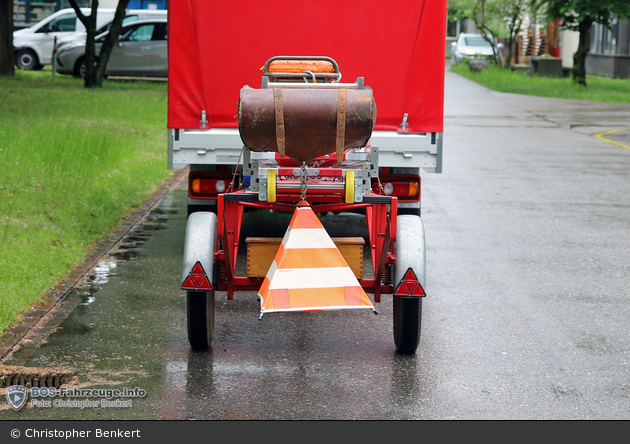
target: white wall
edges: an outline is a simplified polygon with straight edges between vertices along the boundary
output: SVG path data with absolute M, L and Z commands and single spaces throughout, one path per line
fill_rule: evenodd
M 573 31 L 563 30 L 561 34 L 561 52 L 562 66 L 565 68 L 573 68 L 573 55 L 577 50 L 579 43 L 579 32 Z

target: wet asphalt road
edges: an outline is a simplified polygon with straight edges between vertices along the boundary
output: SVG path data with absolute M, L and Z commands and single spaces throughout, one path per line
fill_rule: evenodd
M 185 220 L 185 190 L 170 191 L 157 210 L 115 251 L 102 261 L 86 285 L 70 294 L 57 318 L 60 328 L 38 349 L 17 351 L 12 362 L 30 366 L 74 368 L 81 386 L 112 388 L 142 388 L 148 395 L 134 399 L 132 408 L 29 407 L 18 412 L 0 409 L 0 419 L 630 419 L 630 148 L 630 130 L 606 134 L 604 141 L 592 135 L 630 127 L 630 106 L 546 99 L 492 92 L 447 71 L 443 174 L 423 174 L 423 216 L 427 238 L 427 297 L 423 306 L 422 340 L 417 355 L 403 356 L 395 354 L 391 325 L 391 296 L 383 296 L 377 317 L 369 311 L 351 312 L 268 314 L 259 322 L 255 293 L 238 293 L 232 302 L 217 294 L 216 332 L 212 352 L 191 353 L 186 338 L 185 299 L 179 289 Z M 344 214 L 321 218 L 332 236 L 367 235 L 360 216 Z M 271 236 L 283 234 L 289 217 L 250 213 L 246 216 L 243 236 L 262 228 Z

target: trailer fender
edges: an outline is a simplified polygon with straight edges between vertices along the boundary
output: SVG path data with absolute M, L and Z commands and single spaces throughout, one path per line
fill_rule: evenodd
M 181 282 L 184 282 L 195 265 L 200 262 L 211 283 L 212 282 L 213 264 L 213 259 L 217 238 L 217 217 L 215 213 L 209 212 L 194 212 L 188 217 L 185 236 L 182 278 Z
M 425 231 L 421 217 L 414 215 L 397 215 L 397 222 L 396 257 L 396 264 L 394 272 L 394 289 L 399 284 L 409 267 L 412 269 L 423 288 L 425 287 L 426 267 Z
M 425 267 L 426 259 L 424 228 L 421 218 L 415 215 L 399 215 L 397 219 L 396 250 L 396 260 L 394 272 L 393 320 L 394 341 L 395 341 L 397 352 L 407 354 L 415 353 L 420 341 L 422 309 L 422 300 L 425 293 L 423 289 L 426 275 Z

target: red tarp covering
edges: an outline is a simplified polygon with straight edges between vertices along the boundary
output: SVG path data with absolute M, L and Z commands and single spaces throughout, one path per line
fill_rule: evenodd
M 443 132 L 446 8 L 446 0 L 399 0 L 392 2 L 369 0 L 354 2 L 336 0 L 298 1 L 243 1 L 177 0 L 169 2 L 168 31 L 169 55 L 168 128 L 193 129 L 200 128 L 201 111 L 206 110 L 207 128 L 237 128 L 237 106 L 240 90 L 245 84 L 259 89 L 262 75 L 261 68 L 270 57 L 289 55 L 326 56 L 335 59 L 343 76 L 342 82 L 354 82 L 358 76 L 364 77 L 366 85 L 373 89 L 377 112 L 376 130 L 399 130 L 404 114 L 408 114 L 408 132 Z

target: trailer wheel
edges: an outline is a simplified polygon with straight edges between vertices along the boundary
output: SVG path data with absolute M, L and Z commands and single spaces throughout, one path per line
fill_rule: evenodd
M 394 289 L 398 286 L 407 270 L 411 268 L 420 284 L 424 287 L 426 271 L 426 257 L 424 228 L 421 218 L 415 215 L 398 215 L 397 220 L 396 261 L 394 273 Z M 422 309 L 422 296 L 401 296 L 393 295 L 393 321 L 394 341 L 398 352 L 408 354 L 415 353 L 420 341 Z
M 209 349 L 214 335 L 214 291 L 187 291 L 187 311 L 188 337 L 192 350 L 204 351 Z
M 196 266 L 201 265 L 201 270 L 211 285 L 201 287 L 196 284 L 191 288 L 186 288 L 187 300 L 187 318 L 189 342 L 193 350 L 208 350 L 212 341 L 214 333 L 214 284 L 217 280 L 215 270 L 219 264 L 213 261 L 214 253 L 217 240 L 217 215 L 210 212 L 194 212 L 188 217 L 184 244 L 184 256 L 181 282 L 186 282 L 187 278 L 192 277 L 193 271 L 200 273 Z

